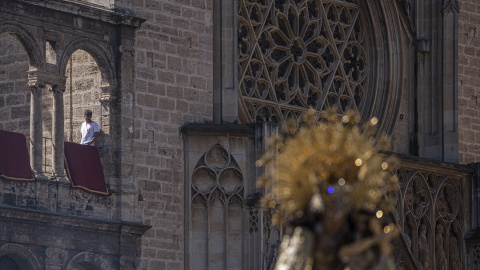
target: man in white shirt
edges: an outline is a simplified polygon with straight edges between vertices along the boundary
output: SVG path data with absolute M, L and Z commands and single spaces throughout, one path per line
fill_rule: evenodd
M 95 146 L 95 142 L 98 138 L 100 135 L 100 129 L 98 123 L 92 121 L 92 111 L 87 109 L 84 113 L 85 122 L 83 124 L 82 122 L 81 131 L 82 136 L 81 143 L 81 144 Z

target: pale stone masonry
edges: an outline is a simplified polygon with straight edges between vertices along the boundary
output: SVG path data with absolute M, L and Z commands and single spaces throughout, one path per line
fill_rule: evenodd
M 213 40 L 212 1 L 117 1 L 118 5 L 131 8 L 136 15 L 147 20 L 137 32 L 135 59 L 136 72 L 135 81 L 133 141 L 135 148 L 133 159 L 133 180 L 138 188 L 138 196 L 143 198 L 139 205 L 143 222 L 152 227 L 142 239 L 143 249 L 140 269 L 183 269 L 184 245 L 184 205 L 183 201 L 184 185 L 183 143 L 179 128 L 183 123 L 212 121 L 212 94 Z
M 28 58 L 21 44 L 12 36 L 3 32 L 0 37 L 0 79 L 1 83 L 0 92 L 0 129 L 28 134 L 29 128 L 30 95 L 26 85 L 27 83 Z
M 259 201 L 264 191 L 254 184 L 263 171 L 254 162 L 266 151 L 268 138 L 278 133 L 282 119 L 299 118 L 308 106 L 335 105 L 340 115 L 350 108 L 355 108 L 365 117 L 380 117 L 380 131 L 392 135 L 394 152 L 399 153 L 401 166 L 398 171 L 401 187 L 393 217 L 404 233 L 394 241 L 397 268 L 414 269 L 428 265 L 418 252 L 420 224 L 426 227 L 431 269 L 436 268 L 437 256 L 446 256 L 449 269 L 478 269 L 480 264 L 478 235 L 480 202 L 472 192 L 478 185 L 479 167 L 455 164 L 478 162 L 480 158 L 480 127 L 478 98 L 480 83 L 480 4 L 475 0 L 309 0 L 305 1 L 249 0 L 228 1 L 224 0 L 2 0 L 0 4 L 0 129 L 27 134 L 32 167 L 38 179 L 36 183 L 18 183 L 0 179 L 0 267 L 12 261 L 21 269 L 72 269 L 208 270 L 272 269 L 283 231 L 271 223 L 271 212 L 261 207 Z M 63 175 L 62 140 L 79 142 L 84 109 L 90 109 L 103 130 L 98 146 L 111 196 L 101 197 L 73 189 Z M 435 241 L 437 235 L 449 242 L 438 246 Z
M 463 0 L 459 1 L 462 12 L 459 14 L 458 51 L 459 59 L 458 64 L 459 76 L 458 83 L 459 95 L 458 93 L 459 111 L 459 146 L 460 162 L 464 163 L 479 162 L 480 160 L 480 68 L 480 2 L 473 0 Z

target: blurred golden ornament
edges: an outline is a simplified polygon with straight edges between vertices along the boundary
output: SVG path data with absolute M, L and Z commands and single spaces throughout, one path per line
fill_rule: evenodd
M 257 161 L 257 165 L 266 167 L 266 174 L 258 182 L 259 186 L 268 188 L 269 192 L 264 199 L 264 207 L 275 207 L 278 221 L 286 221 L 296 226 L 291 235 L 284 239 L 276 269 L 308 269 L 311 260 L 311 269 L 344 269 L 332 266 L 338 264 L 348 268 L 349 261 L 341 258 L 364 256 L 364 266 L 374 265 L 377 257 L 384 263 L 375 265 L 390 265 L 389 258 L 391 249 L 389 241 L 399 231 L 393 225 L 381 226 L 380 221 L 393 207 L 393 200 L 387 199 L 387 192 L 398 189 L 398 181 L 394 174 L 397 163 L 395 158 L 379 151 L 389 151 L 390 144 L 388 136 L 382 134 L 377 141 L 376 126 L 380 120 L 372 118 L 360 127 L 360 116 L 352 110 L 340 118 L 333 109 L 321 113 L 321 119 L 316 123 L 318 113 L 313 109 L 304 114 L 300 129 L 292 119 L 283 125 L 283 133 L 271 140 L 270 149 L 261 160 Z M 305 245 L 305 241 L 294 237 L 304 237 L 311 233 L 315 240 L 315 246 L 309 257 L 300 253 L 293 245 Z M 369 250 L 375 245 L 379 246 L 381 255 Z M 294 254 L 302 258 L 290 258 Z M 343 239 L 344 235 L 354 240 Z M 297 259 L 306 260 L 299 264 Z M 308 252 L 308 248 L 303 251 Z

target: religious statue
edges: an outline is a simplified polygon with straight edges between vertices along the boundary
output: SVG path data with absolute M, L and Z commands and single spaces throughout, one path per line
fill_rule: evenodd
M 462 269 L 461 256 L 458 246 L 458 242 L 456 237 L 454 236 L 456 235 L 451 235 L 449 239 L 449 243 L 450 257 L 451 266 L 450 269 Z
M 448 268 L 446 256 L 444 248 L 444 241 L 443 234 L 444 230 L 442 224 L 438 224 L 437 227 L 436 235 L 435 239 L 436 249 L 436 257 L 437 269 L 440 270 L 447 270 Z
M 419 238 L 419 244 L 418 257 L 420 258 L 422 266 L 423 266 L 423 270 L 430 270 L 430 263 L 431 259 L 430 252 L 430 248 L 426 234 L 426 226 L 422 223 Z
M 360 126 L 360 117 L 352 111 L 340 118 L 335 111 L 329 110 L 322 115 L 311 109 L 299 125 L 294 121 L 288 121 L 284 126 L 284 132 L 272 140 L 272 148 L 256 165 L 265 166 L 267 172 L 259 181 L 259 185 L 271 191 L 266 194 L 263 202 L 266 207 L 276 208 L 275 222 L 281 224 L 286 224 L 289 230 L 282 242 L 278 259 L 275 265 L 276 270 L 297 270 L 349 269 L 353 270 L 372 269 L 395 269 L 391 256 L 393 248 L 389 241 L 400 232 L 394 225 L 387 222 L 384 216 L 393 210 L 393 201 L 386 195 L 398 189 L 398 180 L 394 174 L 396 159 L 384 153 L 389 149 L 389 139 L 385 136 L 376 137 L 376 126 L 379 120 L 374 118 Z

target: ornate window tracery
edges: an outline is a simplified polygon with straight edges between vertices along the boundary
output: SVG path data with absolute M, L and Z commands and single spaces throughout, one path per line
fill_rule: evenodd
M 396 222 L 402 229 L 402 238 L 407 249 L 399 252 L 403 255 L 410 255 L 416 265 L 421 265 L 423 269 L 463 269 L 465 262 L 462 253 L 463 249 L 462 240 L 464 233 L 461 225 L 464 221 L 464 207 L 461 197 L 462 191 L 461 186 L 465 178 L 438 172 L 436 173 L 414 169 L 412 170 L 405 167 L 399 169 L 397 173 L 402 191 L 398 194 L 396 207 L 401 214 L 394 215 Z M 398 269 L 403 264 L 408 264 L 408 259 L 399 257 L 397 261 Z
M 238 10 L 238 41 L 239 89 L 242 102 L 241 107 L 248 122 L 261 121 L 279 122 L 289 117 L 298 117 L 310 107 L 320 111 L 333 105 L 341 115 L 350 109 L 362 112 L 362 102 L 365 98 L 365 84 L 368 79 L 369 64 L 364 46 L 366 33 L 361 19 L 359 3 L 355 0 L 344 1 L 338 0 L 240 0 Z
M 216 144 L 209 149 L 198 161 L 193 172 L 190 185 L 191 191 L 190 203 L 191 211 L 192 244 L 190 252 L 192 256 L 192 269 L 241 269 L 243 253 L 241 243 L 243 235 L 243 224 L 245 220 L 243 208 L 244 204 L 244 177 L 236 160 L 222 145 Z M 249 221 L 258 223 L 255 219 L 249 216 Z

